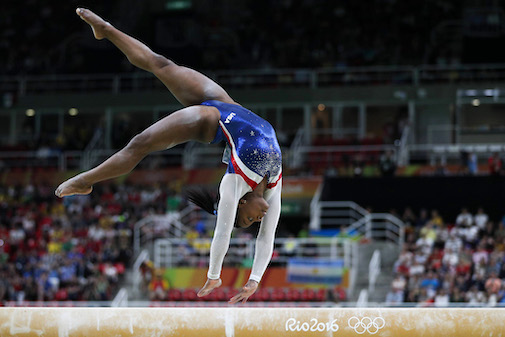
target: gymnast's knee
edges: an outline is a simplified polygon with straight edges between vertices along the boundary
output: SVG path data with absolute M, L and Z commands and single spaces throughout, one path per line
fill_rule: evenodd
M 132 138 L 126 147 L 126 150 L 130 152 L 134 156 L 143 157 L 150 153 L 152 145 L 151 138 L 148 131 L 143 131 Z
M 177 67 L 177 64 L 171 60 L 159 54 L 154 54 L 151 61 L 151 67 L 153 72 L 162 69 L 169 67 Z

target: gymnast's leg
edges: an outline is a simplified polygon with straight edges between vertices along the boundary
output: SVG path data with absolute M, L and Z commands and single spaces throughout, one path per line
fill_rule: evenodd
M 55 194 L 60 197 L 76 194 L 89 194 L 92 190 L 92 184 L 128 173 L 146 156 L 151 152 L 163 150 L 191 140 L 210 143 L 213 139 L 217 131 L 220 114 L 216 108 L 208 106 L 198 105 L 181 109 L 158 121 L 136 136 L 122 149 L 113 155 L 100 165 L 88 171 L 82 173 L 64 182 L 56 189 Z
M 120 31 L 91 11 L 87 9 L 77 8 L 76 13 L 86 22 L 90 25 L 96 38 L 99 40 L 105 38 L 110 41 L 123 52 L 132 64 L 157 76 L 179 101 L 185 106 L 195 105 L 207 100 L 217 100 L 228 103 L 235 103 L 222 87 L 204 75 L 192 69 L 178 65 L 163 56 L 155 53 L 144 44 L 138 40 Z

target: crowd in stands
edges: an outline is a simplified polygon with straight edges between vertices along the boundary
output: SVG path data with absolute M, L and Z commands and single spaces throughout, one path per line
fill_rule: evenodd
M 112 300 L 125 269 L 129 265 L 132 254 L 132 226 L 140 219 L 150 214 L 164 214 L 169 209 L 177 206 L 172 203 L 173 193 L 169 187 L 128 186 L 104 184 L 97 186 L 91 195 L 68 197 L 61 199 L 55 197 L 52 187 L 43 183 L 18 186 L 0 185 L 0 304 L 11 301 L 17 302 L 30 301 L 105 301 Z
M 432 29 L 445 22 L 462 20 L 462 7 L 451 1 L 429 0 L 413 6 L 398 0 L 377 0 L 366 2 L 336 2 L 318 0 L 248 1 L 235 1 L 232 6 L 223 1 L 210 4 L 194 2 L 188 10 L 170 12 L 150 4 L 130 1 L 126 4 L 122 1 L 89 1 L 85 4 L 117 26 L 143 38 L 156 50 L 168 52 L 198 69 L 330 67 L 435 63 L 457 63 L 462 56 L 432 44 Z M 108 46 L 95 44 L 93 52 L 85 52 L 91 45 L 90 29 L 74 15 L 75 8 L 81 4 L 75 0 L 63 2 L 30 0 L 22 2 L 5 1 L 0 8 L 0 74 L 35 74 L 85 72 L 117 72 L 132 70 L 129 64 Z
M 47 184 L 39 183 L 20 186 L 0 185 L 0 303 L 31 301 L 83 301 L 112 300 L 125 270 L 131 263 L 133 224 L 151 214 L 162 214 L 180 207 L 180 199 L 175 197 L 172 189 L 165 186 L 97 185 L 91 195 L 56 199 L 52 188 Z M 505 219 L 490 219 L 482 207 L 473 214 L 463 208 L 452 222 L 445 222 L 436 210 L 421 210 L 418 215 L 408 207 L 401 217 L 407 226 L 404 247 L 394 267 L 395 277 L 385 301 L 389 304 L 414 303 L 421 305 L 443 306 L 450 302 L 466 305 L 494 305 L 505 302 Z M 194 211 L 188 223 L 192 228 L 186 235 L 187 242 L 178 247 L 178 266 L 207 266 L 212 230 Z M 341 301 L 347 298 L 341 287 L 327 290 L 286 289 L 264 288 L 251 301 Z M 162 275 L 149 265 L 144 265 L 145 290 L 151 300 L 189 301 L 196 295 L 196 289 L 172 289 Z M 311 250 L 309 246 L 298 247 L 288 240 L 282 245 L 276 245 L 272 263 L 280 253 L 289 257 Z M 227 260 L 234 266 L 245 266 L 246 254 L 237 247 L 229 253 L 238 258 Z M 206 300 L 223 301 L 233 295 L 233 289 L 222 289 Z M 246 232 L 236 234 L 245 240 L 251 240 L 252 236 Z
M 422 210 L 418 216 L 409 208 L 403 213 L 403 220 L 407 225 L 408 230 L 404 247 L 394 266 L 395 277 L 391 285 L 391 289 L 386 298 L 387 304 L 416 303 L 425 306 L 445 306 L 449 303 L 458 303 L 471 306 L 504 304 L 505 300 L 505 218 L 498 221 L 489 218 L 484 209 L 479 208 L 474 215 L 464 207 L 453 221 L 445 222 L 436 210 L 432 210 L 430 216 L 426 210 Z

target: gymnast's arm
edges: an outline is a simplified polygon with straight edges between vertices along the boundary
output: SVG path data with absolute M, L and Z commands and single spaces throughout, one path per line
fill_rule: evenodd
M 220 185 L 220 200 L 218 206 L 216 226 L 210 250 L 210 258 L 208 274 L 208 279 L 219 279 L 224 258 L 228 249 L 231 235 L 235 222 L 239 201 L 246 193 L 250 191 L 250 187 L 239 174 L 225 174 Z
M 249 297 L 254 293 L 272 257 L 276 229 L 279 221 L 281 206 L 281 199 L 282 181 L 279 181 L 276 187 L 268 191 L 269 196 L 265 195 L 266 199 L 270 206 L 268 211 L 261 223 L 256 241 L 255 254 L 251 274 L 247 283 L 236 296 L 231 299 L 230 303 L 246 302 Z

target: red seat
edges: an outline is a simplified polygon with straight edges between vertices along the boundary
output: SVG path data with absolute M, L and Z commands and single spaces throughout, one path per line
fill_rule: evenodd
M 271 293 L 271 300 L 274 301 L 284 301 L 286 298 L 285 290 L 282 288 L 274 288 Z
M 326 299 L 327 292 L 326 289 L 322 288 L 321 288 L 317 290 L 316 295 L 316 301 L 325 301 Z
M 171 301 L 181 301 L 182 299 L 182 291 L 178 289 L 172 289 L 168 291 L 168 300 Z
M 269 289 L 266 288 L 262 288 L 257 291 L 257 300 L 260 301 L 268 301 L 272 298 L 271 297 Z
M 291 288 L 287 291 L 286 296 L 286 301 L 292 302 L 295 301 L 299 301 L 301 296 L 299 290 L 295 288 Z
M 308 288 L 304 288 L 301 294 L 301 300 L 304 301 L 314 301 L 315 299 L 315 293 L 314 289 Z
M 197 294 L 197 292 L 193 289 L 185 289 L 182 294 L 182 300 L 185 301 L 194 301 L 198 299 Z

